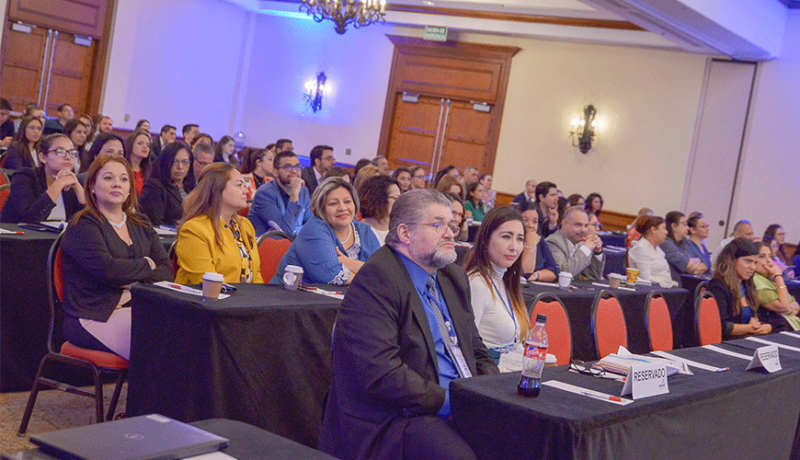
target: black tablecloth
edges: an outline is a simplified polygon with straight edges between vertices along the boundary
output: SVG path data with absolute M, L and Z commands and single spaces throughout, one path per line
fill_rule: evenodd
M 330 384 L 331 334 L 340 300 L 310 293 L 288 291 L 279 286 L 257 285 L 237 285 L 239 290 L 229 298 L 215 302 L 204 302 L 198 297 L 153 286 L 137 286 L 132 289 L 132 333 L 130 377 L 126 412 L 132 415 L 159 413 L 186 422 L 218 417 L 243 421 L 312 447 L 316 446 L 322 419 L 323 400 Z
M 35 377 L 39 362 L 47 352 L 47 338 L 49 319 L 46 270 L 49 250 L 57 234 L 18 228 L 15 224 L 0 224 L 0 228 L 13 231 L 23 231 L 24 235 L 0 234 L 0 392 L 21 391 L 29 390 Z M 56 338 L 60 344 L 63 340 L 58 326 Z
M 14 224 L 0 224 L 0 228 L 15 231 L 23 231 L 23 235 L 0 234 L 0 392 L 25 391 L 30 389 L 41 359 L 47 352 L 47 338 L 49 322 L 49 314 L 47 294 L 47 258 L 53 242 L 58 235 L 54 233 L 23 229 Z M 88 371 L 53 363 L 50 375 L 76 385 L 88 385 L 93 381 Z M 63 316 L 57 309 L 54 330 L 54 340 L 57 350 L 64 341 L 62 332 Z M 161 238 L 165 248 L 169 247 L 174 237 Z
M 622 275 L 626 275 L 625 263 L 626 251 L 622 248 L 611 248 L 607 246 L 602 249 L 606 257 L 603 273 L 606 278 L 612 273 L 616 273 Z
M 654 287 L 638 286 L 635 291 L 617 289 L 611 291 L 619 298 L 625 317 L 628 339 L 628 349 L 634 353 L 645 353 L 650 351 L 649 342 L 645 320 L 645 300 L 650 291 L 657 289 L 662 293 L 670 310 L 675 348 L 679 347 L 679 341 L 685 328 L 693 326 L 680 321 L 686 316 L 682 313 L 685 307 L 684 300 L 688 294 L 687 290 L 679 288 L 663 289 Z M 591 327 L 591 314 L 594 297 L 603 289 L 611 289 L 593 286 L 591 282 L 579 281 L 572 283 L 579 288 L 565 292 L 555 287 L 529 284 L 525 287 L 523 293 L 529 313 L 533 307 L 532 301 L 539 292 L 553 292 L 565 303 L 571 325 L 574 358 L 585 360 L 598 359 Z
M 227 438 L 230 442 L 229 446 L 220 451 L 239 460 L 336 460 L 332 456 L 279 436 L 251 425 L 229 419 L 212 419 L 191 423 L 196 427 Z
M 539 398 L 525 398 L 515 394 L 520 373 L 500 374 L 452 381 L 450 394 L 455 423 L 481 460 L 544 459 L 705 459 L 789 459 L 800 415 L 800 398 L 796 397 L 800 382 L 800 353 L 781 350 L 780 355 L 783 371 L 767 375 L 763 370 L 745 371 L 746 361 L 701 348 L 674 350 L 676 355 L 710 365 L 730 368 L 729 372 L 715 373 L 693 368 L 694 376 L 676 375 L 669 378 L 669 394 L 640 399 L 626 406 L 620 406 L 543 385 Z M 545 369 L 543 380 L 556 380 L 618 396 L 623 383 L 569 372 L 566 366 Z M 753 354 L 742 348 L 724 344 L 723 348 L 745 354 Z

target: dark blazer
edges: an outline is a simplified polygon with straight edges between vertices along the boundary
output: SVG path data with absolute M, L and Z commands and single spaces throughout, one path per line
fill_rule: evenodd
M 528 197 L 524 191 L 523 192 L 515 196 L 512 201 L 512 204 L 517 204 L 517 207 L 518 206 L 528 201 Z
M 65 231 L 61 246 L 63 257 L 62 262 L 65 294 L 62 306 L 67 315 L 77 318 L 85 318 L 100 321 L 107 321 L 118 303 L 123 292 L 123 286 L 136 282 L 149 283 L 174 279 L 171 262 L 157 234 L 148 223 L 138 223 L 129 218 L 127 226 L 133 243 L 130 247 L 119 236 L 105 218 L 101 220 L 90 214 L 84 214 L 75 222 L 70 224 Z M 156 269 L 152 269 L 144 257 L 150 257 L 156 264 Z
M 175 226 L 182 217 L 183 213 L 183 199 L 182 201 L 180 190 L 174 186 L 166 186 L 156 177 L 151 177 L 144 185 L 139 200 L 140 211 L 148 217 L 154 226 L 164 225 Z
M 3 168 L 11 170 L 17 170 L 23 168 L 32 168 L 36 166 L 30 153 L 23 152 L 16 143 L 13 142 L 8 148 L 2 162 Z
M 151 152 L 154 158 L 156 158 L 160 155 L 162 150 L 161 141 L 160 135 L 159 135 L 152 138 L 151 147 Z
M 11 180 L 10 193 L 0 215 L 0 222 L 9 223 L 17 223 L 21 222 L 36 223 L 46 220 L 52 210 L 56 205 L 46 192 L 47 188 L 45 173 L 43 168 L 23 168 L 14 172 Z M 62 192 L 67 219 L 83 208 L 73 190 L 71 189 Z
M 712 278 L 708 284 L 708 291 L 713 294 L 717 303 L 720 315 L 722 326 L 722 332 L 723 340 L 727 340 L 731 338 L 734 324 L 742 324 L 742 316 L 741 311 L 738 315 L 734 314 L 733 307 L 734 302 L 732 294 L 726 285 L 718 278 Z M 752 307 L 755 313 L 757 307 Z
M 445 389 L 438 385 L 439 375 L 432 335 L 424 308 L 405 266 L 394 250 L 385 246 L 374 253 L 357 274 L 348 290 L 337 318 L 332 354 L 332 381 L 318 448 L 343 460 L 360 459 L 402 459 L 402 438 L 409 416 L 436 416 L 445 399 Z M 468 366 L 474 375 L 495 373 L 499 370 L 488 354 L 475 325 L 468 280 L 465 271 L 454 263 L 438 271 L 437 278 Z
M 309 190 L 309 194 L 312 195 L 318 184 L 315 173 L 312 166 L 308 166 L 310 167 L 303 168 L 301 172 L 301 177 L 305 182 Z
M 58 118 L 54 119 L 46 119 L 43 131 L 43 135 L 47 135 L 57 133 L 63 133 L 64 127 Z

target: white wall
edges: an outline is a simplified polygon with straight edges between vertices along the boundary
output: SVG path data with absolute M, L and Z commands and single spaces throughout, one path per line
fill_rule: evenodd
M 154 131 L 167 122 L 180 128 L 185 123 L 198 123 L 202 131 L 218 139 L 229 132 L 232 118 L 235 114 L 235 95 L 239 74 L 241 49 L 246 47 L 249 13 L 237 7 L 215 0 L 126 0 L 118 1 L 102 112 L 114 118 L 115 126 L 132 129 L 140 118 L 148 118 Z M 125 113 L 132 116 L 127 123 L 123 121 Z
M 732 220 L 748 219 L 753 222 L 757 234 L 761 234 L 769 224 L 778 223 L 786 227 L 788 242 L 797 243 L 800 238 L 800 222 L 798 218 L 797 207 L 800 196 L 800 146 L 797 135 L 799 118 L 797 109 L 800 105 L 800 92 L 797 87 L 800 80 L 800 46 L 797 41 L 800 31 L 800 10 L 790 10 L 780 57 L 775 60 L 760 64 L 760 69 L 744 152 L 744 159 L 740 182 L 737 188 Z

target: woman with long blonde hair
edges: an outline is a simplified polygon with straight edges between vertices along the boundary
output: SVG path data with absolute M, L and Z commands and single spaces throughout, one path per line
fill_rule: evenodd
M 179 266 L 175 282 L 195 284 L 200 282 L 204 273 L 209 272 L 221 273 L 227 283 L 263 283 L 254 228 L 248 219 L 237 214 L 239 210 L 247 207 L 247 185 L 240 172 L 231 164 L 217 162 L 207 166 L 203 169 L 196 187 L 185 199 L 183 213 L 184 219 L 178 230 L 176 249 Z

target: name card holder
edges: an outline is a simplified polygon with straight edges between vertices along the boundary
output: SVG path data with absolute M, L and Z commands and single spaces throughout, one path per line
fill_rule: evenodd
M 621 392 L 621 396 L 631 394 L 633 400 L 669 393 L 666 364 L 661 363 L 649 363 L 645 364 L 637 365 L 632 366 Z
M 756 350 L 752 359 L 745 370 L 756 369 L 762 367 L 769 373 L 780 371 L 782 368 L 780 363 L 778 347 L 775 344 L 770 346 L 761 347 Z

